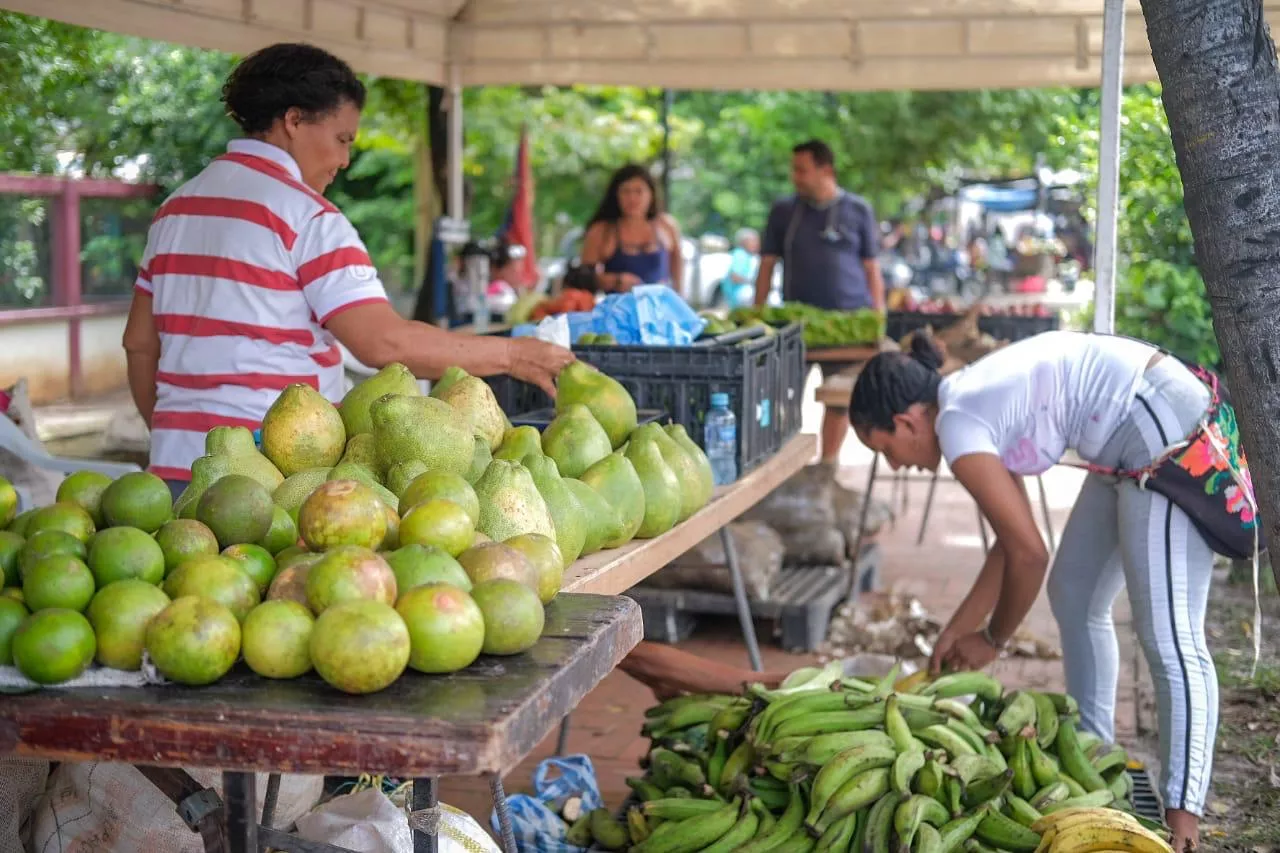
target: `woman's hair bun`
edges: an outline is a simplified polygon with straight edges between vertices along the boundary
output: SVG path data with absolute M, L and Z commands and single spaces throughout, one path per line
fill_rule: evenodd
M 944 362 L 945 357 L 939 346 L 928 332 L 924 330 L 919 330 L 911 336 L 909 352 L 910 357 L 928 369 L 936 371 L 940 369 Z

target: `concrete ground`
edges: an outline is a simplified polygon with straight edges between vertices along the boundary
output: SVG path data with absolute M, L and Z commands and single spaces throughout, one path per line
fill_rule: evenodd
M 897 588 L 913 593 L 931 614 L 945 620 L 968 590 L 981 565 L 983 552 L 975 505 L 964 490 L 944 473 L 938 486 L 923 543 L 915 544 L 929 484 L 922 481 L 907 483 L 905 511 L 898 493 L 895 527 L 881 535 L 883 558 L 879 581 L 881 589 Z M 606 803 L 613 808 L 629 794 L 623 779 L 640 773 L 638 761 L 648 747 L 640 733 L 644 709 L 656 702 L 647 688 L 617 670 L 582 700 L 571 719 L 567 753 L 584 753 L 591 757 Z M 1137 697 L 1138 666 L 1127 601 L 1122 595 L 1116 602 L 1115 615 L 1121 648 L 1122 670 L 1117 701 L 1117 737 L 1122 742 L 1133 740 L 1138 726 Z M 735 619 L 702 619 L 696 632 L 679 646 L 689 652 L 722 661 L 750 665 Z M 996 662 L 992 672 L 1008 685 L 1063 690 L 1061 661 L 1011 658 Z M 1054 530 L 1060 534 L 1084 477 L 1081 472 L 1060 467 L 1045 475 L 1044 480 Z M 441 798 L 487 822 L 492 805 L 487 784 L 478 779 L 449 778 L 442 781 Z M 864 489 L 872 457 L 851 435 L 842 448 L 840 479 L 848 487 Z M 553 731 L 525 761 L 505 775 L 506 792 L 529 791 L 536 762 L 554 754 L 557 732 Z M 766 670 L 788 670 L 809 664 L 814 656 L 789 654 L 770 641 L 772 624 L 757 623 Z M 1043 591 L 1024 625 L 1056 646 L 1059 634 Z M 895 495 L 883 464 L 874 494 L 885 501 Z M 804 429 L 817 433 L 822 409 L 811 403 L 805 410 Z M 1028 483 L 1039 516 L 1034 480 Z M 807 398 L 812 401 L 813 379 Z

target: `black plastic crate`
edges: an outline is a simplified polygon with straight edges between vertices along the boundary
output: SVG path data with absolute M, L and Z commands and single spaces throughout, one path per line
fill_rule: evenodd
M 1045 317 L 1014 315 L 981 315 L 978 319 L 979 329 L 999 340 L 1015 341 L 1060 328 L 1060 316 L 1055 312 Z M 946 314 L 898 311 L 887 313 L 886 336 L 896 341 L 911 332 L 931 325 L 938 332 L 962 319 L 963 314 Z
M 740 476 L 760 464 L 779 448 L 778 401 L 781 388 L 780 353 L 778 336 L 762 336 L 729 345 L 670 347 L 605 345 L 574 346 L 577 357 L 620 382 L 633 397 L 638 410 L 661 410 L 669 414 L 672 422 L 682 424 L 699 447 L 704 445 L 704 424 L 712 393 L 725 392 L 737 423 L 738 443 L 737 469 Z M 551 402 L 541 390 L 503 375 L 486 379 L 509 418 L 550 406 Z
M 539 410 L 508 416 L 513 426 L 531 426 L 542 432 L 552 421 L 556 415 L 554 408 L 550 406 Z M 656 410 L 637 410 L 637 425 L 655 422 L 661 424 L 670 423 L 666 411 Z
M 803 337 L 803 326 L 799 323 L 792 323 L 779 329 L 776 338 L 778 342 L 780 382 L 777 407 L 775 452 L 800 431 L 802 418 L 805 385 L 810 366 L 806 360 L 806 350 Z

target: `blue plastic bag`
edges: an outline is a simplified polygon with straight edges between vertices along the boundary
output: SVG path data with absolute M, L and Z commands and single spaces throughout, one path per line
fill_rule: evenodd
M 611 334 L 619 345 L 686 346 L 696 339 L 707 324 L 674 290 L 664 285 L 643 285 L 621 294 L 610 294 L 597 304 L 592 312 L 573 312 L 566 315 L 570 341 L 576 342 L 584 333 Z M 512 337 L 532 336 L 537 328 L 532 324 L 523 324 L 512 329 Z
M 558 814 L 565 801 L 574 795 L 582 800 L 583 815 L 603 805 L 593 767 L 588 756 L 579 754 L 546 759 L 538 764 L 533 775 L 534 795 L 516 794 L 506 799 L 517 848 L 520 853 L 579 853 L 586 849 L 569 844 L 565 839 L 568 827 Z M 495 834 L 501 836 L 498 818 L 495 810 L 489 819 Z
M 687 346 L 701 333 L 707 322 L 694 311 L 674 290 L 664 285 L 644 285 L 633 288 L 629 293 L 609 295 L 594 310 L 596 332 L 612 334 L 620 345 Z

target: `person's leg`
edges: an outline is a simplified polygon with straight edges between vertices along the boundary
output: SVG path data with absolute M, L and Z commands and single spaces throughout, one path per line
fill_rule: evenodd
M 1213 564 L 1212 552 L 1184 512 L 1163 497 L 1130 484 L 1121 490 L 1119 502 L 1123 561 L 1135 626 L 1152 675 L 1156 696 L 1161 763 L 1161 790 L 1166 810 L 1202 815 L 1209 787 L 1218 715 L 1218 686 L 1214 664 L 1205 640 L 1204 623 Z
M 821 435 L 821 458 L 823 463 L 836 464 L 849 428 L 849 413 L 847 407 L 825 407 Z M 838 374 L 841 366 L 836 364 L 818 363 L 821 383 Z
M 1161 768 L 1161 793 L 1177 850 L 1185 843 L 1198 844 L 1198 816 L 1202 814 L 1209 788 L 1218 715 L 1218 688 L 1216 672 L 1205 638 L 1204 625 L 1214 555 L 1186 514 L 1164 497 L 1128 481 L 1119 488 L 1118 502 L 1122 557 L 1135 627 L 1152 676 L 1157 702 Z M 1128 468 L 1144 463 L 1193 431 L 1208 402 L 1207 390 L 1179 364 L 1168 359 L 1147 372 L 1130 420 L 1140 434 L 1142 447 L 1134 447 L 1126 461 Z
M 1114 740 L 1115 700 L 1119 668 L 1119 654 L 1111 607 L 1124 582 L 1118 547 L 1117 495 L 1114 485 L 1096 474 L 1088 475 L 1067 521 L 1047 584 L 1048 597 L 1060 632 L 1067 691 L 1078 701 L 1083 726 L 1108 741 Z

